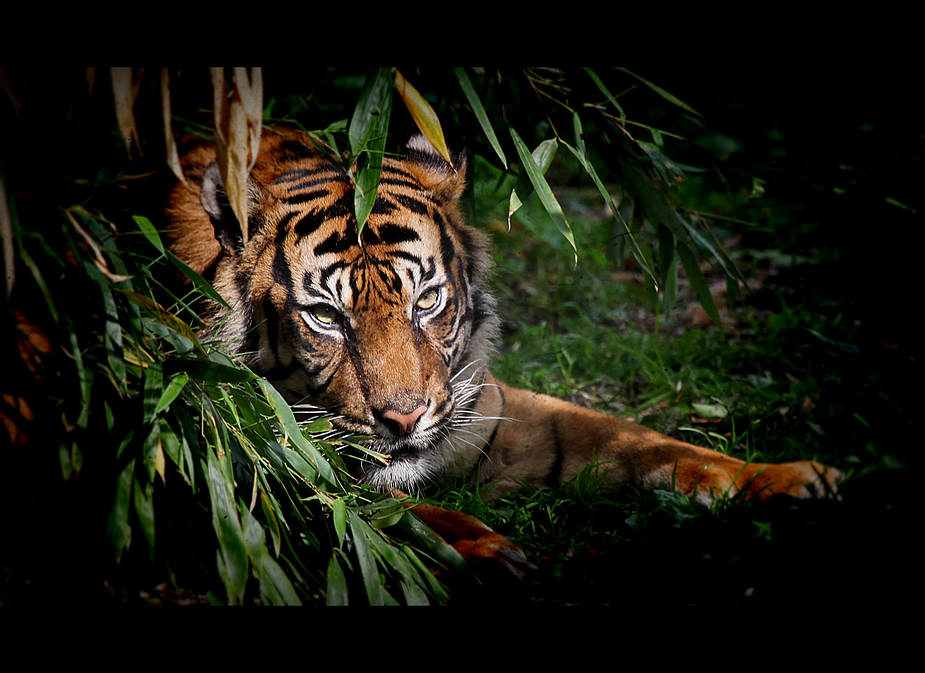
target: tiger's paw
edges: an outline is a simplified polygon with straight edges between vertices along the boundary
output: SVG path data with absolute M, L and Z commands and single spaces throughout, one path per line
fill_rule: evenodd
M 426 504 L 412 505 L 412 512 L 439 535 L 467 561 L 484 568 L 501 567 L 520 580 L 524 580 L 529 572 L 536 570 L 536 566 L 530 562 L 522 549 L 503 536 L 495 532 L 483 522 L 473 516 L 457 511 Z
M 813 461 L 798 461 L 792 463 L 753 465 L 746 477 L 749 497 L 758 502 L 762 502 L 777 494 L 783 494 L 800 499 L 829 498 L 839 499 L 838 486 L 844 479 L 844 475 L 838 470 Z

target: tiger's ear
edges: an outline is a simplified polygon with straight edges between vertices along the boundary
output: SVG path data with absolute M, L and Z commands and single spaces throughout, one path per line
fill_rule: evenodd
M 204 171 L 200 192 L 200 203 L 208 215 L 215 229 L 215 236 L 221 245 L 224 253 L 233 255 L 240 253 L 243 249 L 242 228 L 229 203 L 217 163 L 213 161 Z M 247 183 L 248 229 L 248 239 L 252 238 L 265 219 L 264 214 L 275 199 L 265 188 L 249 176 Z
M 465 179 L 466 173 L 467 159 L 464 149 L 457 152 L 450 148 L 451 166 L 422 134 L 416 134 L 409 139 L 405 146 L 403 158 L 406 163 L 405 168 L 412 172 L 422 185 L 433 192 L 437 198 L 447 201 L 458 201 L 467 185 Z

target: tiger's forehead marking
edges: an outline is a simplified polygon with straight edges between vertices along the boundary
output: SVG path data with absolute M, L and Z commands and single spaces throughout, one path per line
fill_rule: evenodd
M 428 252 L 445 245 L 449 237 L 445 223 L 428 191 L 411 175 L 386 161 L 380 180 L 377 198 L 359 242 L 354 211 L 354 186 L 350 178 L 324 159 L 312 157 L 284 170 L 268 186 L 281 201 L 293 208 L 280 220 L 276 244 L 289 250 L 289 264 L 278 258 L 274 272 L 275 282 L 291 287 L 300 286 L 309 299 L 316 301 L 324 295 L 356 310 L 379 303 L 396 306 L 407 304 L 411 293 L 422 285 L 446 273 L 451 256 L 441 259 Z

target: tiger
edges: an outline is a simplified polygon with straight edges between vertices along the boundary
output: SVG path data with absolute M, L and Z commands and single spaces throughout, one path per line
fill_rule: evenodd
M 212 144 L 198 145 L 182 159 L 186 179 L 170 191 L 166 212 L 172 249 L 185 263 L 210 280 L 229 307 L 209 302 L 204 338 L 216 340 L 256 374 L 266 378 L 295 410 L 326 416 L 341 431 L 369 437 L 364 446 L 384 459 L 355 457 L 349 462 L 356 480 L 377 488 L 412 494 L 428 484 L 456 480 L 493 498 L 528 487 L 541 488 L 570 481 L 592 462 L 605 484 L 680 491 L 706 507 L 729 496 L 761 501 L 780 494 L 805 498 L 835 493 L 843 475 L 836 469 L 811 461 L 771 464 L 753 463 L 669 437 L 635 423 L 542 394 L 509 386 L 494 377 L 488 367 L 500 335 L 500 318 L 487 283 L 491 262 L 487 235 L 466 223 L 460 203 L 466 184 L 466 153 L 451 149 L 448 163 L 421 134 L 410 138 L 399 157 L 384 157 L 377 196 L 366 224 L 358 235 L 352 178 L 316 148 L 308 134 L 289 129 L 266 128 L 247 184 L 248 226 L 247 244 L 226 197 Z

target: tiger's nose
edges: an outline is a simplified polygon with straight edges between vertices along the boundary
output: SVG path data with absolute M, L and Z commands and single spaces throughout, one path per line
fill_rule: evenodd
M 404 414 L 392 409 L 387 410 L 381 413 L 383 419 L 393 432 L 398 435 L 403 435 L 411 432 L 419 419 L 427 409 L 427 406 L 421 405 L 408 414 Z

